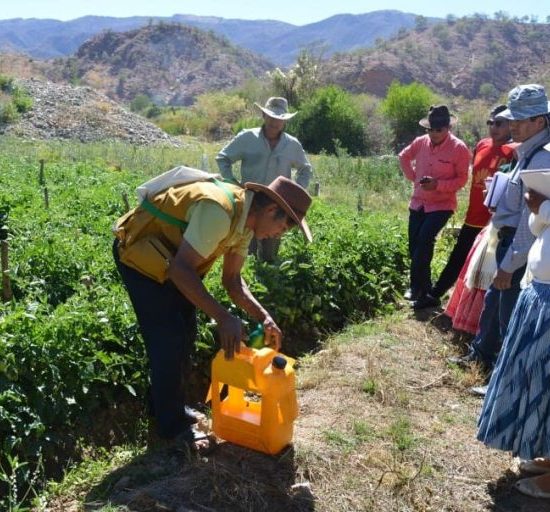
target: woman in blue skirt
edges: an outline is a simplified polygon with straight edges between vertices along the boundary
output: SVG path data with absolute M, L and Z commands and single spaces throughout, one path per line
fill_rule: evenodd
M 550 200 L 538 193 L 531 190 L 525 196 L 530 209 L 529 226 L 536 238 L 529 253 L 527 268 L 531 278 L 530 284 L 522 291 L 512 314 L 501 352 L 492 375 L 479 420 L 477 438 L 489 447 L 511 452 L 522 459 L 520 470 L 540 475 L 535 477 L 523 478 L 516 483 L 516 488 L 523 493 L 537 498 L 550 498 L 550 228 Z

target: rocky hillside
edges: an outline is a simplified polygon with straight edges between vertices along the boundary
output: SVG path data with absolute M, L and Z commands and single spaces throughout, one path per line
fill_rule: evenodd
M 190 105 L 196 96 L 209 90 L 223 90 L 242 84 L 248 77 L 261 75 L 274 66 L 268 61 L 236 47 L 224 39 L 194 28 L 175 24 L 155 24 L 132 31 L 122 33 L 106 32 L 96 36 L 80 47 L 75 56 L 67 60 L 58 61 L 54 78 L 75 81 L 90 86 L 119 101 L 130 101 L 139 94 L 145 94 L 157 104 Z
M 25 89 L 33 99 L 33 108 L 14 124 L 0 125 L 0 134 L 39 139 L 71 139 L 83 142 L 92 142 L 110 140 L 117 140 L 139 145 L 161 144 L 180 146 L 180 141 L 170 136 L 143 118 L 126 110 L 104 95 L 88 87 L 76 87 L 56 84 L 35 79 L 18 80 L 18 85 Z
M 25 55 L 20 54 L 0 53 L 0 75 L 10 76 L 20 78 L 29 78 L 33 77 L 42 79 L 46 79 L 47 72 L 51 67 L 48 62 L 34 59 Z
M 461 95 L 467 98 L 483 97 L 488 100 L 494 100 L 517 84 L 532 81 L 543 82 L 550 79 L 550 56 L 548 49 L 550 42 L 550 24 L 519 23 L 508 19 L 490 20 L 475 16 L 471 18 L 452 19 L 439 24 L 401 32 L 399 36 L 389 41 L 377 43 L 376 48 L 353 53 L 334 56 L 325 66 L 325 79 L 327 83 L 336 83 L 353 92 L 368 92 L 382 97 L 393 79 L 407 84 L 414 80 L 426 84 L 436 91 L 448 95 Z

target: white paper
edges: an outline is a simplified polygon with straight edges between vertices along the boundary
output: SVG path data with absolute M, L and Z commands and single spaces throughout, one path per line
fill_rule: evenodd
M 550 169 L 537 169 L 535 170 L 524 170 L 520 171 L 520 176 L 522 180 L 526 187 L 535 191 L 545 196 L 546 197 L 550 198 Z
M 497 205 L 503 193 L 506 188 L 509 178 L 507 174 L 500 172 L 496 172 L 493 176 L 490 187 L 488 190 L 483 204 L 489 208 L 496 208 Z

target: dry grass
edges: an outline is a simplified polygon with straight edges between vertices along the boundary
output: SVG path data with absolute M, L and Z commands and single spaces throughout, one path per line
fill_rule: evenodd
M 50 502 L 46 510 L 163 511 L 363 511 L 534 512 L 550 511 L 550 504 L 522 496 L 511 487 L 517 478 L 511 456 L 487 449 L 475 439 L 476 418 L 481 404 L 480 399 L 467 393 L 468 386 L 479 383 L 481 376 L 476 369 L 466 372 L 446 363 L 446 357 L 457 352 L 450 335 L 443 335 L 429 324 L 402 315 L 352 327 L 328 342 L 324 350 L 300 360 L 299 377 L 300 416 L 295 425 L 295 445 L 277 457 L 270 457 L 228 444 L 222 444 L 210 458 L 201 460 L 162 452 L 130 458 L 125 464 L 104 474 L 101 481 L 91 482 L 80 489 L 80 497 L 68 502 L 66 495 Z

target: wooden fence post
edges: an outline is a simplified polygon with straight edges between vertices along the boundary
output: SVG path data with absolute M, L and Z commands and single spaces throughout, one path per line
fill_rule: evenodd
M 315 196 L 319 196 L 320 194 L 320 183 L 318 182 L 317 181 L 314 185 L 314 191 L 313 195 Z
M 40 159 L 39 162 L 40 166 L 39 173 L 39 184 L 42 186 L 46 185 L 45 184 L 44 166 L 45 162 L 44 159 Z
M 128 212 L 130 209 L 127 193 L 126 192 L 122 192 L 122 197 L 124 204 L 125 208 L 125 212 Z
M 362 199 L 361 194 L 358 194 L 357 210 L 358 212 L 362 212 L 364 209 L 363 203 Z
M 7 240 L 2 240 L 0 245 L 1 251 L 1 259 L 2 281 L 2 296 L 4 301 L 8 301 L 12 299 L 13 296 L 10 277 L 8 273 L 9 263 L 9 259 L 8 255 L 9 247 Z

